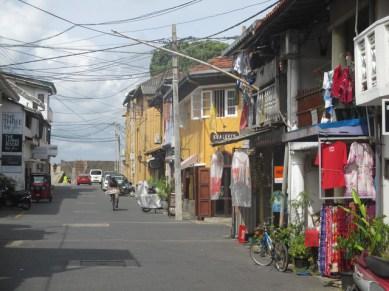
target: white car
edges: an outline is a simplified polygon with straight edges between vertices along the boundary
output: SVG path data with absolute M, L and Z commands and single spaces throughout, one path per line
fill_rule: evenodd
M 103 171 L 100 169 L 91 169 L 90 172 L 91 182 L 94 183 L 100 183 L 101 185 L 102 181 L 102 177 Z

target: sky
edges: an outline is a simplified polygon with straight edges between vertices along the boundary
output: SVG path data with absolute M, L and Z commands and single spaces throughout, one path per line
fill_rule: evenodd
M 119 125 L 123 149 L 125 140 L 124 108 L 122 104 L 126 94 L 138 84 L 147 79 L 153 48 L 135 42 L 112 34 L 113 29 L 129 36 L 148 41 L 152 41 L 159 46 L 171 41 L 171 25 L 176 22 L 178 39 L 192 37 L 203 38 L 234 25 L 255 14 L 275 2 L 275 0 L 249 0 L 245 1 L 227 0 L 145 0 L 141 1 L 129 0 L 0 0 L 0 70 L 53 82 L 57 90 L 57 95 L 49 97 L 54 116 L 52 127 L 52 144 L 58 145 L 58 156 L 52 162 L 63 160 L 115 160 L 115 123 Z M 216 36 L 221 37 L 239 36 L 243 25 L 248 26 L 261 17 L 260 15 Z

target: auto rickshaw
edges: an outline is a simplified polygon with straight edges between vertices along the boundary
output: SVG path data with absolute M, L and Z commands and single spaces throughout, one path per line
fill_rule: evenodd
M 51 176 L 48 174 L 41 173 L 37 174 L 32 174 L 31 177 L 31 185 L 30 189 L 31 189 L 32 200 L 34 200 L 38 202 L 42 199 L 48 199 L 49 202 L 52 202 L 51 181 Z

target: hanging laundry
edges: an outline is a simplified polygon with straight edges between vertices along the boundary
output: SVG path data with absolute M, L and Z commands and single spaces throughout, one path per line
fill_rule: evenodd
M 231 172 L 231 190 L 232 206 L 251 207 L 251 195 L 252 197 L 251 188 L 251 178 L 250 171 L 249 156 L 244 152 L 239 151 L 235 151 L 233 155 L 232 161 Z
M 363 143 L 353 142 L 350 147 L 350 150 L 345 171 L 345 175 L 346 191 L 345 196 L 351 197 L 353 189 L 356 190 L 360 197 L 367 197 L 375 199 L 376 195 L 374 184 L 373 174 L 374 162 L 374 153 L 372 149 L 369 144 Z
M 249 123 L 249 110 L 250 98 L 246 91 L 244 91 L 243 94 L 243 106 L 241 114 L 240 123 L 240 129 L 244 129 L 244 128 L 248 127 Z
M 341 82 L 342 74 L 342 67 L 343 66 L 339 65 L 334 69 L 333 75 L 331 92 L 331 96 L 334 98 L 339 98 L 339 90 Z
M 345 143 L 340 141 L 336 141 L 335 143 L 329 144 L 321 144 L 321 183 L 322 189 L 330 189 L 344 187 L 345 185 L 344 171 L 344 167 L 347 162 L 347 148 Z M 315 163 L 317 165 L 319 165 L 319 156 L 317 155 Z
M 342 69 L 341 65 L 338 65 L 335 69 L 334 71 L 332 85 L 331 94 L 333 98 L 339 99 L 339 101 L 345 104 L 348 104 L 352 102 L 353 96 L 353 82 L 351 76 L 349 67 Z
M 221 194 L 221 188 L 222 178 L 224 163 L 224 158 L 223 154 L 219 151 L 218 151 L 213 154 L 211 159 L 210 176 L 211 181 L 210 182 L 210 192 L 211 200 L 217 200 L 220 198 Z
M 325 110 L 324 115 L 321 120 L 321 123 L 334 122 L 336 121 L 336 117 L 333 105 L 331 92 L 332 88 L 333 75 L 334 71 L 327 71 L 329 72 L 324 72 L 323 81 L 323 85 L 322 87 L 324 91 L 323 96 L 325 106 Z
M 247 52 L 240 52 L 237 56 L 234 62 L 234 70 L 238 73 L 243 76 L 247 76 L 251 70 L 249 56 Z

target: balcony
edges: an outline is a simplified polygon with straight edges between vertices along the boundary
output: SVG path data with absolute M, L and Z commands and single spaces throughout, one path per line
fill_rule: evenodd
M 355 82 L 356 104 L 359 105 L 367 105 L 372 106 L 377 105 L 381 105 L 381 97 L 389 97 L 389 16 L 377 21 L 370 26 L 356 37 L 354 39 L 355 61 Z
M 254 130 L 269 126 L 275 123 L 281 122 L 280 113 L 279 100 L 275 83 L 274 83 L 259 91 L 253 103 L 250 103 L 249 112 L 248 128 L 244 130 Z

